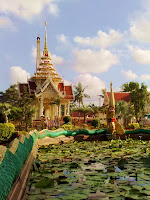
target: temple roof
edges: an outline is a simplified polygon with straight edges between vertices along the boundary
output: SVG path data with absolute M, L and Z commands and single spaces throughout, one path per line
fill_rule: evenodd
M 24 84 L 19 84 L 19 93 L 22 94 L 23 92 L 23 88 L 26 88 L 27 90 L 27 92 L 29 92 L 29 88 L 27 83 L 22 83 Z
M 130 100 L 130 94 L 127 92 L 114 92 L 114 95 L 115 101 L 119 101 L 122 100 L 126 102 L 129 102 Z M 107 92 L 108 97 L 110 100 L 110 92 Z
M 70 86 L 65 86 L 63 82 L 62 82 L 58 84 L 58 89 L 64 96 L 63 100 L 64 99 L 69 100 L 74 100 L 73 92 L 71 84 Z M 31 96 L 35 95 L 36 89 L 36 83 L 34 81 L 30 81 L 29 79 L 28 83 L 20 84 L 19 85 L 19 94 L 22 95 L 23 93 L 23 87 L 26 87 L 28 92 L 29 92 Z
M 69 86 L 65 86 L 63 82 L 62 82 L 58 84 L 58 90 L 62 92 L 63 92 L 64 96 L 65 95 L 64 99 L 73 100 L 74 100 L 73 91 L 72 90 L 72 86 L 71 85 Z

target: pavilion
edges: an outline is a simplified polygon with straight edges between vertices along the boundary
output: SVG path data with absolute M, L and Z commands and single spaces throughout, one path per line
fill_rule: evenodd
M 45 24 L 45 44 L 43 52 L 43 54 L 41 57 L 40 44 L 40 38 L 38 35 L 37 40 L 37 48 L 36 67 L 36 71 L 33 76 L 29 79 L 27 83 L 19 84 L 19 93 L 20 97 L 22 96 L 23 92 L 23 88 L 26 87 L 26 88 L 29 93 L 31 97 L 35 95 L 37 100 L 36 104 L 38 109 L 34 117 L 35 120 L 40 120 L 42 116 L 51 120 L 59 119 L 64 116 L 69 116 L 70 114 L 69 108 L 70 106 L 70 101 L 74 101 L 73 90 L 72 85 L 66 85 L 64 84 L 64 80 L 58 74 L 55 70 L 55 69 L 51 61 L 50 53 L 47 47 L 47 41 L 46 22 Z

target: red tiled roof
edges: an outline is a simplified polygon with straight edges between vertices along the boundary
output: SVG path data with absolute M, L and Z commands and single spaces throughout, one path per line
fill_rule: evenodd
M 35 82 L 31 81 L 28 82 L 28 83 L 31 90 L 36 90 L 36 86 Z
M 35 95 L 34 94 L 34 92 L 36 88 L 35 82 L 33 82 L 29 81 L 27 85 L 27 83 L 21 84 L 19 84 L 19 92 L 22 96 L 23 92 L 23 88 L 26 87 L 27 88 L 27 92 L 30 93 L 31 96 Z M 30 87 L 30 88 L 29 89 L 29 87 Z
M 63 91 L 64 91 L 64 84 L 63 83 L 59 83 L 58 86 L 58 90 Z
M 74 100 L 72 88 L 71 86 L 65 86 L 65 91 L 66 95 L 65 95 L 64 99 L 73 100 Z
M 72 88 L 71 86 L 65 86 L 65 89 L 66 95 L 73 95 Z
M 116 102 L 117 101 L 124 100 L 122 101 L 129 102 L 130 100 L 130 94 L 127 92 L 114 92 L 114 97 Z M 110 92 L 107 92 L 108 98 L 110 98 Z
M 62 92 L 63 91 L 65 91 L 65 95 L 64 99 L 73 100 L 74 100 L 72 88 L 71 86 L 64 86 L 64 83 L 59 83 L 58 86 L 58 90 Z
M 76 111 L 74 112 L 73 112 L 71 116 L 74 117 L 79 117 L 79 113 L 80 112 Z M 93 117 L 93 113 L 88 113 L 87 115 L 86 113 L 86 117 L 88 114 L 88 117 Z M 82 113 L 80 113 L 80 117 L 84 117 L 84 114 Z
M 23 88 L 26 87 L 28 92 L 29 92 L 28 84 L 26 83 L 22 84 L 19 84 L 19 92 L 22 93 L 23 93 Z

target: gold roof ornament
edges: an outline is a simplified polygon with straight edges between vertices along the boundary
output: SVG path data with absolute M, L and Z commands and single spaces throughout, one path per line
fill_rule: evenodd
M 110 88 L 111 86 L 110 97 L 109 106 L 111 106 L 115 107 L 115 102 L 113 89 L 112 84 L 112 83 L 111 81 Z
M 47 22 L 45 20 L 45 45 L 44 49 L 47 50 L 47 35 L 46 28 Z

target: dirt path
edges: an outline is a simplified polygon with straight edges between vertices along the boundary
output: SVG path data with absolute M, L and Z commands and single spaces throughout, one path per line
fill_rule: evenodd
M 62 141 L 65 143 L 69 142 L 74 140 L 74 137 L 71 136 L 67 137 L 63 135 L 59 136 L 55 138 L 50 137 L 46 137 L 42 139 L 39 139 L 37 142 L 39 147 L 43 145 L 46 146 L 50 144 L 57 144 L 61 142 Z

